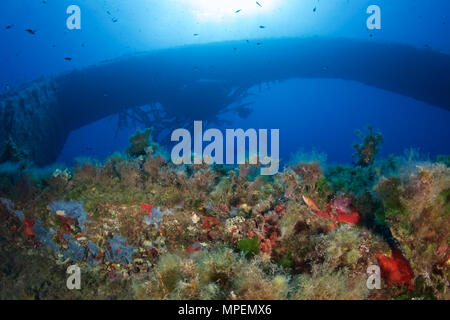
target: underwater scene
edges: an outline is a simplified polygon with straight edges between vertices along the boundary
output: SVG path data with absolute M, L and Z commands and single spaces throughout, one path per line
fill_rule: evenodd
M 450 300 L 450 4 L 449 0 L 128 0 L 1 0 L 0 9 L 0 300 L 431 300 Z

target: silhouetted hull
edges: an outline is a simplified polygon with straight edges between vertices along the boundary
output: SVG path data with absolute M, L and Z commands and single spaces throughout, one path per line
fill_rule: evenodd
M 0 154 L 4 152 L 5 142 L 9 137 L 19 146 L 27 150 L 34 161 L 40 165 L 48 164 L 56 159 L 70 131 L 128 108 L 158 102 L 162 104 L 169 115 L 184 116 L 189 119 L 206 120 L 212 118 L 228 105 L 240 99 L 241 95 L 229 95 L 234 90 L 244 92 L 253 85 L 293 78 L 333 78 L 351 80 L 413 98 L 450 111 L 450 56 L 429 50 L 419 50 L 410 46 L 343 39 L 306 39 L 280 39 L 224 42 L 167 49 L 119 59 L 81 70 L 77 70 L 47 79 L 39 80 L 0 97 Z

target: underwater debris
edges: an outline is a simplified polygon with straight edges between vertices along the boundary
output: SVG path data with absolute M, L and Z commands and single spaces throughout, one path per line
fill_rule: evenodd
M 321 77 L 325 75 L 321 69 L 324 63 L 322 55 L 311 56 L 312 60 L 297 59 L 297 54 L 288 54 L 283 50 L 271 51 L 276 64 L 268 65 L 263 55 L 255 56 L 254 62 L 260 68 L 270 68 L 270 72 L 255 73 L 244 77 L 233 76 L 244 68 L 246 63 L 241 49 L 232 55 L 223 56 L 216 54 L 234 45 L 228 41 L 213 48 L 207 45 L 201 45 L 196 49 L 213 60 L 197 61 L 202 70 L 209 70 L 209 66 L 215 65 L 215 71 L 220 83 L 208 84 L 210 101 L 203 100 L 204 95 L 197 94 L 204 86 L 197 87 L 197 82 L 205 76 L 201 74 L 195 75 L 191 69 L 193 64 L 180 64 L 180 70 L 173 70 L 169 63 L 158 64 L 159 54 L 152 53 L 143 57 L 138 56 L 112 62 L 104 66 L 84 69 L 90 75 L 83 80 L 77 77 L 79 70 L 34 82 L 2 96 L 2 103 L 12 104 L 10 113 L 13 125 L 9 131 L 16 143 L 27 148 L 33 160 L 40 165 L 52 163 L 57 157 L 63 146 L 68 133 L 79 127 L 92 122 L 100 114 L 106 116 L 137 105 L 138 101 L 154 102 L 158 100 L 158 81 L 152 80 L 154 72 L 145 72 L 145 79 L 136 79 L 135 75 L 139 70 L 139 59 L 146 60 L 145 66 L 154 66 L 159 74 L 166 74 L 168 87 L 161 93 L 167 110 L 172 114 L 180 115 L 174 122 L 170 121 L 170 126 L 181 123 L 180 117 L 189 117 L 189 111 L 180 108 L 176 100 L 189 101 L 190 106 L 200 106 L 202 110 L 208 110 L 208 115 L 214 115 L 221 111 L 232 102 L 239 102 L 239 96 L 227 97 L 230 88 L 238 88 L 241 94 L 247 93 L 248 88 L 264 81 L 264 77 L 269 76 L 276 80 L 281 80 L 291 76 L 300 77 L 306 76 L 307 64 L 311 64 L 312 77 Z M 420 49 L 399 45 L 376 44 L 368 41 L 319 39 L 269 39 L 263 40 L 272 47 L 290 45 L 299 54 L 303 54 L 304 44 L 325 53 L 334 45 L 343 46 L 344 51 L 333 59 L 329 67 L 339 73 L 339 77 L 367 83 L 368 80 L 376 87 L 389 90 L 448 109 L 447 90 L 436 91 L 439 83 L 444 86 L 448 84 L 446 64 L 447 58 L 445 54 L 434 52 L 424 52 Z M 88 94 L 88 87 L 95 87 L 94 76 L 115 68 L 122 63 L 127 64 L 126 81 L 131 85 L 135 81 L 147 83 L 150 89 L 134 95 L 127 95 L 129 101 L 125 104 L 117 99 L 109 99 L 110 108 L 106 108 L 95 102 L 100 96 Z M 362 50 L 373 47 L 377 49 L 368 51 L 375 62 L 377 52 L 386 56 L 397 56 L 400 63 L 394 66 L 395 72 L 388 68 L 386 60 L 377 60 L 377 63 L 368 65 L 354 58 Z M 24 99 L 33 110 L 43 109 L 42 116 L 48 120 L 37 126 L 19 115 L 20 99 Z M 66 101 L 76 101 L 83 111 L 75 117 L 64 112 L 51 112 L 48 105 L 64 106 Z M 121 89 L 114 94 L 126 94 L 127 86 L 119 86 L 126 79 L 122 77 L 103 83 L 108 87 L 101 90 L 111 92 Z M 178 48 L 169 53 L 160 53 L 181 61 L 190 48 Z M 404 77 L 401 70 L 410 69 L 415 65 L 422 65 L 420 74 L 416 77 Z M 427 79 L 445 79 L 434 85 L 420 86 Z M 335 68 L 350 59 L 356 62 L 346 68 Z M 40 101 L 35 101 L 31 93 L 37 88 Z M 182 83 L 180 74 L 190 75 L 187 83 Z M 415 63 L 401 56 L 418 56 Z M 195 92 L 183 89 L 184 84 L 191 88 L 198 88 Z M 65 79 L 71 84 L 67 86 L 57 85 Z M 248 46 L 246 50 L 261 51 L 258 47 Z M 87 78 L 93 81 L 89 86 L 82 85 Z M 431 60 L 436 68 L 425 68 Z M 383 73 L 382 77 L 375 77 L 376 70 Z M 389 84 L 379 79 L 391 77 Z M 66 125 L 56 128 L 53 123 L 63 123 Z M 290 69 L 293 63 L 301 63 L 296 68 Z M 168 124 L 164 122 L 157 123 L 160 128 Z M 42 144 L 36 140 L 38 136 L 42 136 Z M 8 137 L 2 136 L 2 145 Z M 53 140 L 50 135 L 60 138 Z M 7 123 L 6 116 L 1 121 Z M 234 72 L 228 72 L 231 66 Z

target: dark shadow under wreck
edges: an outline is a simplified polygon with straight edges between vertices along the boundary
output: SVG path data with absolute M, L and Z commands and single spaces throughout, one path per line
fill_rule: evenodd
M 171 124 L 213 119 L 232 104 L 237 104 L 236 111 L 241 111 L 246 105 L 238 105 L 247 95 L 248 89 L 257 84 L 294 78 L 330 78 L 350 80 L 417 99 L 450 111 L 450 56 L 429 50 L 419 49 L 404 45 L 380 43 L 346 39 L 312 39 L 280 39 L 224 42 L 167 49 L 120 59 L 33 82 L 0 96 L 0 155 L 4 154 L 8 141 L 27 151 L 30 159 L 41 165 L 53 162 L 60 152 L 68 135 L 72 131 L 109 115 L 119 113 L 133 107 L 161 104 L 167 114 L 154 125 L 167 126 Z

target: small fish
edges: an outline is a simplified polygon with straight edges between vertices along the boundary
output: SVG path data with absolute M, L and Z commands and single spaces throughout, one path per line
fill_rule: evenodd
M 262 6 L 257 0 L 256 3 L 259 7 L 263 7 Z
M 107 13 L 110 17 L 111 16 L 113 24 L 114 23 L 116 23 L 119 19 L 113 16 L 109 10 L 108 9 Z
M 317 7 L 314 7 L 313 12 L 316 12 L 317 11 Z
M 7 30 L 12 28 L 14 26 L 10 25 L 8 25 L 5 27 Z
M 235 13 L 238 13 L 242 11 L 240 8 L 239 10 L 235 11 Z
M 266 27 L 264 25 L 260 25 L 259 27 L 260 29 L 264 29 Z
M 30 34 L 34 35 L 36 32 L 35 30 L 29 29 L 24 30 Z
M 259 45 L 258 46 L 262 44 L 259 42 L 255 44 Z
M 193 36 L 199 36 L 199 34 L 198 33 L 194 33 Z
M 72 59 L 71 57 L 65 57 L 64 60 L 69 61 L 73 60 Z
M 306 196 L 302 196 L 303 200 L 306 204 L 308 207 L 317 212 L 320 211 L 320 210 L 315 202 L 310 198 Z

